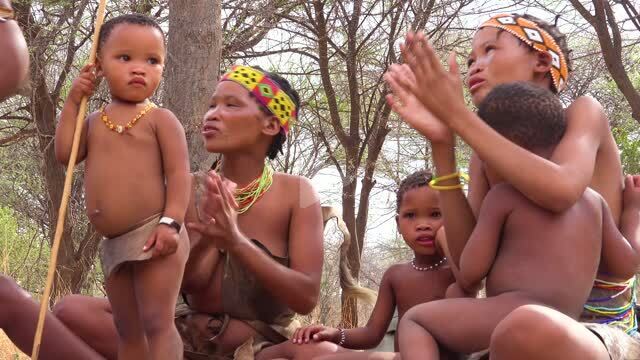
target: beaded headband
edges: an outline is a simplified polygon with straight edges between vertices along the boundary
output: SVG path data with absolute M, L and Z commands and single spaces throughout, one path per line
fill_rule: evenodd
M 552 66 L 550 72 L 553 80 L 553 84 L 556 92 L 559 92 L 565 89 L 568 76 L 568 66 L 564 54 L 552 36 L 533 22 L 524 18 L 506 14 L 498 14 L 485 22 L 477 28 L 492 27 L 501 29 L 510 33 L 534 49 L 540 52 L 546 52 L 550 54 L 552 59 Z
M 220 81 L 232 81 L 241 85 L 247 89 L 252 94 L 253 94 L 260 103 L 270 110 L 272 114 L 279 118 L 281 128 L 285 135 L 288 134 L 290 125 L 297 119 L 297 109 L 292 99 L 283 91 L 279 85 L 266 74 L 259 70 L 248 66 L 234 65 L 230 71 L 223 75 Z

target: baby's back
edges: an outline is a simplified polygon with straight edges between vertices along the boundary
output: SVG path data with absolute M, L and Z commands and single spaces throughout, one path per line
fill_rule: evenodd
M 104 236 L 111 237 L 127 232 L 144 220 L 163 212 L 165 200 L 165 186 L 161 152 L 153 123 L 155 110 L 150 112 L 132 128 L 122 134 L 109 130 L 97 115 L 88 122 L 87 153 L 85 170 L 86 207 L 89 218 L 98 231 Z
M 588 187 L 576 204 L 563 213 L 553 213 L 537 206 L 509 185 L 502 184 L 497 187 L 509 187 L 505 194 L 505 201 L 513 202 L 513 207 L 503 227 L 501 240 L 495 261 L 487 277 L 487 296 L 493 296 L 510 291 L 519 291 L 576 319 L 579 315 L 592 287 L 599 263 L 602 241 L 602 205 L 600 196 Z

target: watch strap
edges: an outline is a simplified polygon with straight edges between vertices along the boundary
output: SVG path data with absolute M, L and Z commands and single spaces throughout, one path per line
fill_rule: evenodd
M 160 224 L 164 224 L 169 226 L 173 228 L 179 233 L 181 229 L 181 226 L 177 221 L 170 217 L 164 216 L 160 218 L 159 223 Z

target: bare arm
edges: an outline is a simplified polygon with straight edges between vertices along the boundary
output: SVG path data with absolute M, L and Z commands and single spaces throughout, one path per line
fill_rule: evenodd
M 373 309 L 368 322 L 365 326 L 351 329 L 345 330 L 345 341 L 342 347 L 353 349 L 369 349 L 375 347 L 383 338 L 391 321 L 396 305 L 393 287 L 394 269 L 397 269 L 398 264 L 388 269 L 385 273 L 382 278 L 376 303 Z M 341 340 L 341 333 L 337 328 L 329 327 L 322 325 L 310 325 L 296 330 L 292 337 L 293 343 L 303 344 L 312 341 L 318 342 L 323 341 L 328 341 L 338 344 Z
M 74 81 L 71 88 L 60 115 L 55 135 L 55 149 L 56 159 L 63 165 L 67 165 L 71 154 L 73 140 L 77 118 L 81 101 L 84 96 L 90 97 L 95 88 L 95 76 L 93 72 L 93 65 L 87 65 L 81 70 L 81 74 Z M 83 125 L 76 163 L 80 163 L 85 159 L 87 151 L 86 140 L 89 120 L 99 115 L 94 113 L 89 116 Z
M 439 191 L 440 204 L 444 218 L 444 227 L 446 231 L 447 241 L 449 251 L 452 258 L 452 265 L 458 268 L 460 267 L 460 258 L 464 248 L 475 225 L 475 217 L 469 204 L 462 190 L 455 190 Z M 433 159 L 436 169 L 437 176 L 441 176 L 453 173 L 457 171 L 454 150 L 452 146 L 445 143 L 432 143 Z M 451 180 L 441 184 L 446 185 L 456 184 L 457 180 Z M 475 181 L 471 177 L 471 185 Z M 474 176 L 473 172 L 470 176 Z
M 469 168 L 469 172 L 470 180 L 468 194 L 468 201 L 474 215 L 477 218 L 484 199 L 490 189 L 489 182 L 484 172 L 484 166 L 481 159 L 474 153 L 471 158 Z
M 610 274 L 615 274 L 615 277 L 630 278 L 640 271 L 640 178 L 628 176 L 625 182 L 625 189 L 624 194 L 625 206 L 621 218 L 621 222 L 620 231 L 618 230 L 610 210 L 605 200 L 601 198 L 603 219 L 603 239 L 601 261 L 601 268 Z
M 308 179 L 300 178 L 298 195 L 302 198 L 294 200 L 289 229 L 289 245 L 290 267 L 288 268 L 278 263 L 247 239 L 244 235 L 240 234 L 243 238 L 236 242 L 235 246 L 229 249 L 256 277 L 258 282 L 276 298 L 296 312 L 302 314 L 309 314 L 316 305 L 319 296 L 323 259 L 323 227 L 321 209 L 318 196 Z M 301 201 L 308 201 L 309 205 L 301 206 Z
M 393 267 L 387 270 L 383 276 L 379 290 L 377 300 L 367 323 L 364 327 L 345 330 L 345 334 L 346 340 L 343 347 L 353 349 L 369 349 L 378 345 L 385 335 L 393 316 L 396 305 L 395 297 L 391 279 L 392 275 Z
M 511 184 L 533 202 L 546 209 L 558 212 L 565 210 L 575 203 L 590 183 L 593 176 L 596 157 L 602 138 L 610 131 L 602 107 L 593 99 L 584 97 L 575 101 L 567 111 L 567 131 L 549 161 L 520 147 L 503 137 L 488 126 L 474 113 L 468 110 L 463 113 L 453 113 L 445 119 L 450 125 L 474 150 L 479 156 Z M 529 170 L 525 172 L 521 171 L 522 167 Z
M 163 215 L 173 218 L 180 224 L 184 224 L 184 219 L 190 196 L 189 162 L 189 158 L 185 134 L 183 127 L 173 113 L 166 109 L 158 109 L 153 112 L 156 117 L 157 135 L 161 151 L 165 178 L 166 178 L 166 195 L 165 206 Z
M 460 263 L 460 275 L 457 281 L 464 290 L 468 292 L 475 291 L 479 284 L 486 276 L 493 265 L 500 241 L 502 228 L 506 220 L 512 209 L 512 202 L 508 200 L 514 196 L 515 192 L 512 188 L 507 185 L 496 185 L 487 195 L 482 205 L 476 226 L 463 252 Z
M 76 124 L 76 120 L 79 110 L 79 104 L 76 104 L 67 100 L 65 103 L 59 118 L 58 124 L 56 128 L 55 139 L 54 143 L 56 158 L 60 164 L 66 165 L 68 164 L 71 153 Z M 76 163 L 80 163 L 86 158 L 87 152 L 87 146 L 86 142 L 89 120 L 98 115 L 99 114 L 90 114 L 84 122 L 77 156 Z
M 0 53 L 0 92 L 0 100 L 12 95 L 26 79 L 28 73 L 29 63 L 29 55 L 25 40 L 21 31 L 16 21 L 9 20 L 5 22 L 0 22 L 0 49 L 3 49 Z M 0 6 L 6 8 L 11 9 L 11 2 L 7 0 L 0 0 Z

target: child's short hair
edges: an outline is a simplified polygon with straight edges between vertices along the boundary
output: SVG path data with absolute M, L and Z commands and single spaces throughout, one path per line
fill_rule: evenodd
M 252 66 L 256 69 L 260 70 L 278 85 L 291 99 L 293 101 L 298 112 L 300 115 L 300 98 L 298 93 L 292 86 L 288 80 L 287 80 L 279 74 L 274 72 L 269 72 L 264 70 L 258 66 Z M 274 138 L 267 152 L 268 158 L 272 160 L 277 157 L 278 153 L 282 153 L 283 144 L 286 140 L 286 136 L 282 130 Z M 262 104 L 258 103 L 262 111 L 269 115 L 272 115 L 271 111 Z M 249 93 L 252 97 L 253 94 Z
M 432 180 L 433 176 L 431 172 L 425 169 L 414 172 L 409 175 L 401 181 L 399 187 L 397 191 L 397 209 L 398 211 L 403 200 L 403 197 L 406 192 L 412 189 L 425 186 L 428 186 L 429 182 Z
M 566 124 L 564 110 L 560 101 L 550 90 L 532 84 L 528 82 L 514 82 L 497 86 L 487 95 L 478 108 L 478 115 L 492 128 L 515 143 L 529 150 L 542 149 L 554 146 L 561 140 L 566 128 Z
M 99 36 L 99 40 L 97 50 L 99 54 L 100 50 L 109 37 L 115 27 L 120 24 L 128 24 L 152 27 L 158 30 L 162 34 L 163 40 L 165 37 L 164 32 L 156 21 L 149 17 L 142 14 L 135 13 L 131 14 L 127 14 L 115 17 L 105 22 L 101 28 Z

